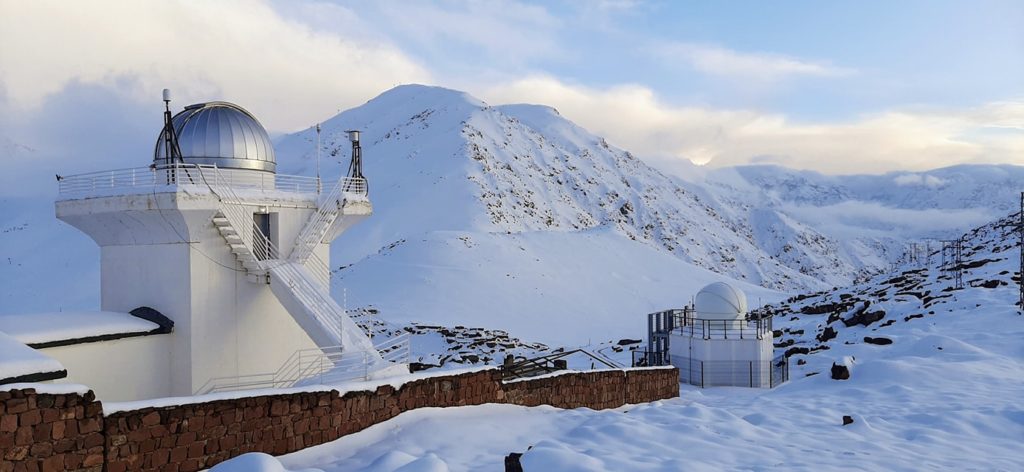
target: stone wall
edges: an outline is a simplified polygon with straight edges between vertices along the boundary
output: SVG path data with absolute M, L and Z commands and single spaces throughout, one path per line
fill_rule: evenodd
M 104 464 L 104 436 L 102 431 L 103 417 L 101 404 L 96 401 L 92 393 L 50 394 L 36 393 L 33 388 L 0 393 L 0 472 L 81 470 L 100 471 Z
M 28 390 L 0 393 L 0 399 L 7 397 L 0 412 L 0 472 L 11 470 L 59 470 L 105 466 L 108 472 L 155 470 L 188 472 L 203 469 L 246 452 L 264 452 L 279 455 L 332 441 L 417 408 L 506 403 L 528 406 L 550 405 L 562 408 L 585 407 L 603 409 L 679 396 L 678 371 L 674 368 L 577 372 L 506 382 L 501 381 L 500 371 L 488 370 L 420 378 L 406 382 L 398 388 L 386 384 L 373 390 L 341 393 L 336 390 L 247 397 L 103 414 L 91 395 L 41 395 Z M 59 440 L 55 427 L 38 426 L 57 423 L 59 417 L 63 436 Z M 6 401 L 18 398 L 12 411 Z

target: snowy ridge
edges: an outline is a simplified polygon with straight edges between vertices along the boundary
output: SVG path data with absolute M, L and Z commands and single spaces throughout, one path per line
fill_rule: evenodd
M 432 231 L 475 231 L 493 233 L 518 233 L 536 231 L 569 232 L 608 226 L 630 239 L 672 254 L 681 260 L 741 280 L 779 290 L 825 286 L 813 277 L 788 267 L 758 249 L 750 233 L 724 219 L 694 193 L 627 153 L 567 121 L 549 107 L 521 105 L 491 107 L 463 93 L 434 87 L 401 86 L 323 123 L 325 155 L 343 157 L 347 154 L 346 129 L 363 129 L 365 165 L 375 206 L 375 218 L 346 235 L 335 254 L 344 264 L 354 263 L 397 240 Z M 281 157 L 310 169 L 312 130 L 281 138 L 278 146 Z
M 1013 215 L 974 229 L 963 235 L 962 262 L 958 265 L 949 262 L 948 268 L 959 267 L 962 271 L 963 289 L 956 288 L 952 273 L 941 267 L 941 246 L 937 245 L 931 257 L 916 264 L 906 264 L 893 273 L 881 274 L 864 283 L 813 294 L 792 297 L 784 302 L 762 308 L 777 316 L 776 348 L 786 350 L 790 355 L 823 352 L 838 346 L 873 344 L 878 345 L 901 344 L 901 328 L 922 329 L 940 323 L 981 323 L 980 329 L 1000 330 L 1005 328 L 985 319 L 983 313 L 996 312 L 1017 313 L 1019 252 L 1018 215 Z M 797 364 L 798 369 L 813 372 L 822 367 L 805 368 Z M 912 336 L 907 342 L 922 342 Z M 961 345 L 963 340 L 959 339 L 951 343 Z

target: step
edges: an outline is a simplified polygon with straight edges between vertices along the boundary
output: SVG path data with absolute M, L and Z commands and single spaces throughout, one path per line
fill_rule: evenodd
M 220 227 L 231 226 L 231 224 L 229 220 L 225 217 L 213 217 L 213 222 L 216 226 Z

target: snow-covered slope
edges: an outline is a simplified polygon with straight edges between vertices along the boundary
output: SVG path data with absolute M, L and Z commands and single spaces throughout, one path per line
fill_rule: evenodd
M 490 106 L 461 92 L 436 87 L 402 86 L 387 92 L 362 106 L 343 113 L 323 123 L 325 155 L 345 159 L 349 146 L 343 130 L 362 129 L 365 166 L 375 207 L 374 218 L 353 229 L 340 241 L 334 255 L 340 264 L 352 264 L 396 241 L 432 231 L 471 231 L 493 233 L 572 232 L 608 226 L 623 236 L 672 255 L 681 260 L 733 278 L 780 290 L 824 286 L 817 280 L 765 255 L 755 244 L 749 232 L 724 219 L 691 192 L 626 152 L 618 149 L 561 117 L 552 108 L 528 105 Z M 309 130 L 280 139 L 277 152 L 284 162 L 301 163 L 304 170 L 312 167 L 314 133 Z
M 680 398 L 604 411 L 488 405 L 451 409 L 414 411 L 334 442 L 279 458 L 288 467 L 316 467 L 326 471 L 360 471 L 500 469 L 508 453 L 521 453 L 524 470 L 635 471 L 701 470 L 1019 470 L 1022 459 L 1018 438 L 1024 436 L 1024 411 L 1018 403 L 1024 384 L 1024 317 L 1017 306 L 1017 217 L 1012 215 L 966 233 L 962 264 L 964 289 L 950 288 L 951 279 L 933 266 L 906 266 L 856 286 L 797 297 L 768 308 L 776 312 L 781 347 L 791 351 L 791 380 L 774 389 L 700 388 L 682 385 Z M 832 380 L 829 370 L 834 363 L 849 367 L 849 380 Z
M 929 344 L 939 350 L 951 350 L 950 354 L 979 354 L 987 349 L 986 340 L 996 332 L 1024 324 L 1023 318 L 1002 316 L 1018 313 L 1019 241 L 1017 230 L 1017 214 L 974 229 L 963 235 L 963 250 L 961 264 L 954 264 L 951 256 L 945 270 L 941 266 L 941 245 L 930 261 L 903 265 L 897 271 L 879 275 L 864 283 L 813 294 L 797 296 L 765 308 L 777 317 L 776 347 L 792 354 L 811 354 L 841 349 L 851 354 L 874 351 L 881 345 L 901 350 L 916 349 Z M 822 357 L 811 355 L 795 368 L 806 373 L 823 371 L 827 365 L 811 361 Z M 931 332 L 938 327 L 956 326 L 974 334 L 970 336 L 950 333 L 935 336 Z M 953 267 L 961 271 L 963 288 L 956 288 Z M 1024 351 L 1014 347 L 1008 354 L 1024 355 Z M 823 357 L 834 358 L 835 353 Z
M 912 245 L 926 245 L 928 240 L 950 238 L 969 227 L 978 225 L 1016 208 L 1020 189 L 1024 187 L 1024 167 L 1004 165 L 963 165 L 917 173 L 897 172 L 880 175 L 857 175 L 831 176 L 773 166 L 745 166 L 713 170 L 693 169 L 686 181 L 726 217 L 740 225 L 749 220 L 756 243 L 770 255 L 799 270 L 810 273 L 834 286 L 845 285 L 907 260 Z

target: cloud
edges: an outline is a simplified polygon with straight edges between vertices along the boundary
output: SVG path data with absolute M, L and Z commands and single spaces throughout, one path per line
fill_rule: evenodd
M 895 177 L 893 182 L 900 186 L 923 186 L 931 188 L 936 188 L 940 187 L 946 183 L 943 179 L 931 175 L 921 174 L 903 174 Z
M 673 106 L 659 99 L 649 88 L 639 85 L 620 85 L 603 89 L 569 84 L 550 77 L 536 76 L 482 88 L 475 92 L 490 103 L 530 102 L 554 106 L 565 116 L 623 148 L 633 151 L 665 169 L 677 168 L 680 159 L 716 166 L 740 165 L 753 162 L 774 164 L 829 173 L 879 173 L 896 170 L 918 171 L 965 163 L 1021 163 L 1024 154 L 1024 101 L 993 102 L 970 108 L 893 110 L 858 116 L 851 120 L 817 123 L 797 123 L 783 114 L 689 106 Z
M 783 206 L 785 212 L 790 215 L 826 234 L 841 238 L 858 237 L 870 237 L 883 238 L 894 237 L 919 238 L 923 235 L 937 236 L 952 232 L 959 234 L 966 227 L 972 227 L 984 224 L 999 216 L 998 212 L 982 208 L 958 209 L 913 209 L 895 208 L 875 202 L 850 200 L 833 205 L 819 206 L 788 204 Z
M 159 91 L 166 86 L 174 89 L 178 106 L 200 100 L 223 99 L 238 102 L 255 113 L 271 131 L 289 131 L 308 126 L 311 121 L 359 104 L 374 95 L 401 83 L 431 81 L 430 72 L 399 50 L 385 43 L 349 38 L 335 31 L 346 31 L 344 23 L 332 31 L 282 16 L 268 3 L 258 0 L 131 2 L 111 1 L 72 2 L 0 0 L 0 87 L 5 89 L 7 99 L 18 109 L 31 110 L 72 82 L 105 86 L 159 109 Z M 345 19 L 344 9 L 336 7 L 333 18 Z
M 654 47 L 655 54 L 662 58 L 671 62 L 682 62 L 705 74 L 736 79 L 750 82 L 754 81 L 758 82 L 775 81 L 795 77 L 839 77 L 854 74 L 854 70 L 819 62 L 811 62 L 783 55 L 768 53 L 746 53 L 708 44 L 674 42 Z

